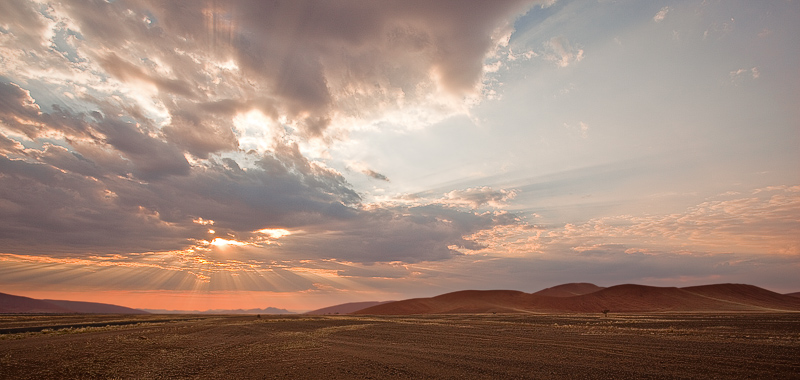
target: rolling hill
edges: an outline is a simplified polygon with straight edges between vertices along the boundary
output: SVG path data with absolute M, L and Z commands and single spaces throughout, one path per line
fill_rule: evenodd
M 54 300 L 43 300 L 0 293 L 0 313 L 58 313 L 67 314 L 71 313 L 100 314 L 149 314 L 145 311 L 139 310 L 116 305 L 100 303 L 74 301 Z
M 589 283 L 568 283 L 544 289 L 533 294 L 544 296 L 559 297 L 569 297 L 587 294 L 595 292 L 605 288 Z
M 393 302 L 366 308 L 358 311 L 353 314 L 397 315 L 418 314 L 488 313 L 597 313 L 607 309 L 613 312 L 710 312 L 714 311 L 731 312 L 737 311 L 756 312 L 779 311 L 800 311 L 800 299 L 766 290 L 752 285 L 736 284 L 721 284 L 680 288 L 674 287 L 659 287 L 628 284 L 614 286 L 572 296 L 567 295 L 576 289 L 591 290 L 593 286 L 566 284 L 559 287 L 550 288 L 533 294 L 507 290 L 479 291 L 471 290 L 449 293 L 429 298 L 419 298 Z
M 355 302 L 336 305 L 310 311 L 303 314 L 316 315 L 339 314 L 347 314 L 352 313 L 359 310 L 378 305 L 394 301 L 368 301 L 364 302 Z
M 73 311 L 46 301 L 31 298 L 0 293 L 0 313 L 72 313 Z

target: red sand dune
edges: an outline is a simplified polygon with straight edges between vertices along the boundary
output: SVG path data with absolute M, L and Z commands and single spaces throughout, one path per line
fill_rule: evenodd
M 0 313 L 74 313 L 71 310 L 45 301 L 31 298 L 0 293 Z
M 45 301 L 70 310 L 76 313 L 99 314 L 149 314 L 148 312 L 141 310 L 115 305 L 111 304 L 88 302 L 45 299 Z
M 361 314 L 368 310 L 382 310 L 393 310 L 401 314 L 453 313 L 514 312 L 524 311 L 519 308 L 525 301 L 529 294 L 523 292 L 510 290 L 491 290 L 485 291 L 468 290 L 449 293 L 430 298 L 421 298 L 394 302 L 362 310 L 356 313 Z
M 587 294 L 601 290 L 606 288 L 589 283 L 569 283 L 544 289 L 534 293 L 533 294 L 537 295 L 555 297 L 569 297 Z
M 786 295 L 800 298 L 800 292 L 793 292 L 795 293 L 790 293 L 786 294 Z
M 614 312 L 689 312 L 712 311 L 800 311 L 800 299 L 776 293 L 750 285 L 734 284 L 722 284 L 682 288 L 649 286 L 626 284 L 601 289 L 591 293 L 572 296 L 548 296 L 537 293 L 530 294 L 516 291 L 501 290 L 495 291 L 463 291 L 446 294 L 430 298 L 420 298 L 388 303 L 359 310 L 354 314 L 380 314 L 385 315 L 430 314 L 510 312 L 555 313 L 563 312 L 586 313 L 598 313 L 605 309 Z
M 305 314 L 315 315 L 338 314 L 347 314 L 366 308 L 395 301 L 367 301 L 365 302 L 355 302 L 336 305 L 323 308 L 307 312 Z
M 149 314 L 145 311 L 139 310 L 116 305 L 99 303 L 74 301 L 52 300 L 43 300 L 0 293 L 0 313 L 57 313 L 70 314 L 74 313 L 99 314 Z

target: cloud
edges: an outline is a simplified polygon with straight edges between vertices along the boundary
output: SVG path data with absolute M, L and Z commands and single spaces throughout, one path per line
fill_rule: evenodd
M 162 128 L 164 139 L 198 158 L 207 159 L 210 154 L 221 152 L 238 150 L 239 142 L 230 126 L 231 122 L 227 120 L 200 112 L 190 112 L 184 110 L 173 112 L 170 124 Z
M 663 21 L 664 20 L 671 9 L 670 7 L 666 6 L 662 8 L 661 8 L 653 18 L 654 21 L 658 23 Z
M 731 80 L 734 84 L 739 84 L 746 79 L 750 79 L 754 80 L 760 78 L 760 72 L 758 67 L 753 67 L 749 69 L 740 69 L 732 71 L 729 73 Z
M 364 114 L 367 109 L 425 104 L 429 93 L 437 88 L 458 97 L 475 92 L 481 81 L 484 59 L 510 31 L 513 17 L 522 13 L 536 1 L 512 0 L 489 3 L 478 1 L 390 1 L 386 2 L 352 1 L 326 2 L 305 0 L 267 4 L 259 1 L 241 0 L 222 4 L 206 1 L 196 2 L 189 6 L 152 1 L 84 2 L 66 2 L 63 7 L 54 5 L 53 15 L 91 44 L 78 43 L 79 52 L 97 65 L 99 69 L 127 86 L 135 86 L 137 81 L 154 87 L 171 114 L 179 111 L 171 102 L 175 97 L 198 102 L 233 99 L 245 105 L 259 98 L 269 104 L 272 112 L 264 111 L 276 120 L 282 116 L 297 126 L 304 137 L 321 137 L 332 124 L 343 117 Z
M 196 250 L 201 253 L 213 246 L 223 246 L 241 260 L 280 255 L 310 259 L 334 259 L 355 262 L 414 262 L 449 259 L 461 253 L 449 247 L 479 248 L 464 237 L 494 226 L 515 223 L 514 217 L 460 210 L 462 206 L 498 205 L 515 194 L 509 190 L 473 189 L 449 194 L 445 202 L 409 207 L 393 205 L 365 205 L 340 173 L 319 162 L 306 159 L 295 141 L 274 141 L 269 150 L 236 156 L 249 165 L 243 168 L 234 158 L 213 156 L 206 150 L 206 159 L 189 163 L 169 130 L 160 133 L 147 118 L 137 121 L 135 114 L 113 114 L 107 103 L 97 104 L 103 112 L 79 113 L 55 107 L 53 112 L 42 112 L 29 93 L 14 83 L 2 85 L 4 130 L 22 131 L 33 138 L 52 136 L 54 142 L 22 150 L 14 140 L 4 137 L 4 149 L 16 149 L 17 157 L 0 155 L 0 238 L 5 254 L 27 254 L 33 250 L 44 255 L 134 255 L 139 253 Z M 290 233 L 276 242 L 273 236 L 264 236 L 266 230 L 285 230 Z M 197 220 L 214 221 L 212 232 Z
M 588 138 L 589 125 L 583 121 L 579 121 L 576 126 L 571 126 L 571 125 L 567 123 L 563 123 L 563 126 L 568 129 L 573 130 L 573 129 L 579 131 L 582 138 Z
M 546 50 L 544 57 L 548 60 L 553 62 L 560 67 L 566 67 L 574 63 L 581 61 L 584 57 L 584 53 L 583 49 L 573 46 L 567 38 L 563 36 L 557 36 L 544 43 Z
M 508 190 L 502 189 L 498 190 L 494 190 L 490 187 L 480 187 L 476 188 L 470 188 L 463 190 L 454 190 L 445 194 L 441 201 L 446 204 L 460 206 L 467 206 L 476 209 L 486 205 L 496 208 L 503 207 L 505 202 L 514 198 L 517 193 L 515 190 Z
M 24 146 L 18 142 L 14 140 L 10 139 L 3 135 L 0 135 L 0 153 L 12 154 L 19 154 L 24 148 Z
M 370 169 L 365 169 L 361 172 L 368 176 L 375 179 L 384 181 L 388 182 L 390 181 L 388 177 L 380 173 L 374 171 Z
M 3 243 L 7 253 L 32 250 L 51 255 L 122 254 L 204 248 L 203 241 L 249 242 L 240 252 L 253 257 L 263 254 L 254 244 L 263 243 L 254 231 L 280 226 L 307 233 L 282 245 L 281 252 L 316 257 L 341 257 L 369 262 L 439 260 L 456 255 L 448 246 L 472 246 L 461 237 L 501 222 L 495 218 L 430 205 L 418 208 L 362 207 L 359 197 L 339 173 L 306 159 L 288 133 L 277 133 L 263 150 L 242 156 L 237 151 L 244 136 L 233 126 L 237 116 L 255 110 L 264 115 L 271 128 L 301 131 L 294 138 L 323 135 L 334 113 L 350 112 L 351 90 L 372 89 L 375 81 L 385 88 L 400 89 L 404 101 L 428 97 L 415 89 L 435 84 L 454 94 L 469 92 L 479 81 L 483 56 L 494 45 L 492 30 L 507 23 L 507 16 L 524 9 L 522 2 L 472 7 L 432 5 L 410 7 L 402 2 L 388 6 L 370 4 L 336 6 L 293 2 L 284 18 L 263 13 L 256 19 L 262 4 L 247 2 L 230 3 L 221 8 L 177 8 L 164 3 L 126 2 L 88 4 L 77 2 L 49 8 L 46 17 L 31 8 L 25 11 L 35 23 L 11 31 L 39 41 L 31 46 L 47 45 L 50 31 L 80 36 L 70 43 L 80 64 L 64 64 L 72 73 L 73 85 L 52 76 L 35 83 L 36 71 L 10 70 L 23 85 L 6 81 L 1 87 L 3 133 L 21 135 L 32 141 L 52 140 L 24 151 L 17 142 L 3 135 L 3 149 L 12 150 L 18 157 L 2 156 Z M 31 94 L 49 86 L 77 94 L 74 103 L 63 97 L 58 104 L 42 105 Z M 46 62 L 29 62 L 31 67 L 54 67 L 59 55 L 42 49 Z M 214 221 L 215 236 L 192 221 L 202 217 Z M 294 24 L 315 25 L 286 35 L 283 26 Z M 453 21 L 430 29 L 429 17 Z M 410 70 L 394 69 L 386 80 L 384 69 L 405 63 Z M 399 18 L 384 13 L 399 7 Z M 329 234 L 328 239 L 316 240 L 314 233 Z M 375 179 L 388 179 L 378 172 L 368 172 Z M 356 8 L 368 9 L 354 20 Z M 261 15 L 277 23 L 262 23 Z M 251 128 L 264 128 L 259 119 Z M 29 47 L 11 44 L 22 52 Z M 217 156 L 228 151 L 234 158 Z M 268 34 L 276 39 L 254 38 Z
M 513 224 L 517 222 L 512 216 L 485 213 L 480 214 L 458 210 L 440 205 L 425 205 L 412 207 L 396 206 L 380 208 L 373 208 L 367 213 L 361 213 L 345 223 L 338 223 L 338 228 L 334 231 L 316 228 L 305 228 L 307 233 L 303 235 L 294 235 L 293 239 L 286 239 L 282 243 L 285 249 L 296 252 L 312 252 L 320 258 L 345 260 L 362 263 L 389 262 L 418 263 L 416 262 L 448 260 L 462 253 L 452 248 L 479 249 L 480 245 L 464 238 L 480 230 L 490 228 L 495 225 Z
M 160 178 L 167 175 L 186 175 L 189 171 L 189 165 L 181 151 L 175 147 L 160 139 L 152 136 L 152 128 L 147 121 L 136 123 L 113 117 L 104 117 L 96 110 L 91 116 L 73 113 L 56 105 L 52 106 L 54 112 L 42 112 L 38 104 L 30 97 L 30 93 L 13 83 L 0 83 L 0 122 L 12 132 L 19 132 L 31 139 L 44 138 L 66 139 L 66 142 L 77 139 L 82 143 L 89 143 L 99 146 L 110 146 L 131 164 L 127 173 L 118 173 L 124 175 L 129 173 L 146 180 Z
M 588 136 L 588 132 L 589 128 L 588 124 L 587 124 L 583 122 L 579 122 L 580 129 L 581 133 L 581 135 L 583 138 L 587 138 Z
M 0 121 L 7 127 L 16 132 L 19 132 L 29 137 L 37 137 L 37 125 L 41 116 L 41 112 L 40 108 L 35 102 L 28 91 L 13 83 L 0 83 Z
M 131 63 L 124 60 L 115 54 L 111 53 L 106 56 L 100 58 L 99 62 L 106 72 L 124 81 L 129 80 L 140 80 L 156 86 L 159 90 L 189 98 L 195 98 L 196 94 L 189 84 L 183 81 L 175 79 L 164 78 L 157 75 L 150 75 L 141 68 Z
M 467 237 L 485 247 L 474 253 L 531 252 L 557 256 L 565 250 L 601 253 L 605 251 L 628 250 L 632 252 L 700 252 L 721 254 L 768 255 L 795 256 L 800 253 L 800 240 L 795 232 L 800 226 L 800 186 L 779 186 L 757 189 L 753 192 L 753 196 L 743 198 L 737 193 L 722 195 L 689 208 L 682 213 L 640 216 L 626 215 L 610 216 L 589 220 L 583 223 L 568 223 L 561 226 L 533 226 L 522 223 L 506 227 L 498 226 Z

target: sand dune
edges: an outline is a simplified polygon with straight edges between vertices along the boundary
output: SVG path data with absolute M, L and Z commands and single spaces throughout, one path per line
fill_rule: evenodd
M 423 298 L 394 302 L 369 308 L 358 312 L 360 314 L 367 310 L 391 310 L 401 314 L 479 313 L 490 312 L 519 312 L 529 294 L 523 292 L 510 290 L 490 290 L 486 291 L 467 290 L 440 295 L 432 298 Z
M 398 315 L 411 314 L 494 313 L 522 312 L 543 313 L 598 313 L 604 310 L 615 312 L 699 312 L 722 311 L 800 311 L 800 299 L 776 293 L 750 285 L 736 284 L 721 284 L 681 288 L 671 287 L 658 287 L 628 284 L 604 288 L 590 293 L 564 297 L 564 292 L 579 286 L 566 285 L 553 291 L 541 292 L 530 294 L 522 292 L 505 290 L 491 291 L 463 291 L 446 294 L 430 298 L 422 298 L 393 302 L 360 310 L 354 314 Z M 581 285 L 584 290 L 593 287 Z M 541 295 L 549 293 L 559 296 Z
M 51 303 L 70 310 L 77 313 L 102 314 L 148 314 L 148 312 L 141 310 L 110 304 L 89 302 L 57 300 L 52 300 L 46 299 L 42 301 Z
M 342 314 L 348 314 L 359 310 L 378 305 L 395 301 L 367 301 L 365 302 L 355 302 L 336 305 L 323 308 L 307 312 L 304 314 L 315 315 Z
M 87 302 L 56 300 L 42 300 L 8 294 L 0 293 L 0 313 L 75 313 L 98 314 L 148 314 L 146 311 L 110 304 Z
M 41 300 L 31 298 L 0 293 L 0 313 L 72 313 L 73 311 L 63 307 Z
M 589 283 L 568 283 L 544 289 L 533 294 L 544 296 L 557 297 L 569 297 L 587 294 L 601 290 L 606 288 Z

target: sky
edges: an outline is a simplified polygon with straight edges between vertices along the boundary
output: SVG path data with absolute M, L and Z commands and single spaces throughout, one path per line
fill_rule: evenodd
M 302 311 L 347 302 L 407 299 L 467 289 L 512 289 L 530 292 L 568 282 L 686 286 L 716 283 L 746 283 L 783 293 L 800 291 L 800 25 L 800 1 L 472 0 L 205 1 L 69 0 L 58 2 L 13 0 L 0 2 L 0 292 L 42 298 L 103 302 L 138 308 L 185 310 L 276 307 Z

